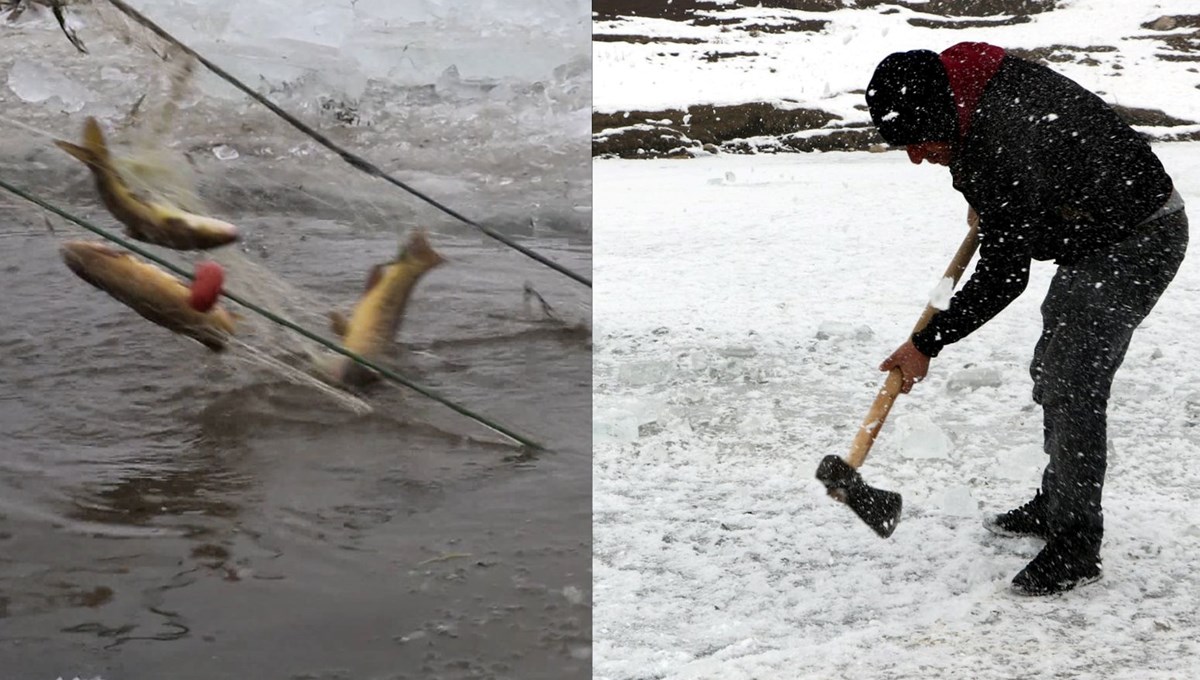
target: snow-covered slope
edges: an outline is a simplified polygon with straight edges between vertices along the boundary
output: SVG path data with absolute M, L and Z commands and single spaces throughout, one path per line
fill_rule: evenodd
M 828 123 L 818 121 L 813 128 L 869 125 L 862 94 L 875 65 L 890 52 L 921 48 L 940 50 L 961 41 L 986 41 L 1042 61 L 1122 107 L 1163 111 L 1176 124 L 1168 128 L 1145 127 L 1147 133 L 1188 137 L 1200 131 L 1200 7 L 1192 0 L 1062 0 L 1048 11 L 1021 14 L 1018 9 L 1051 4 L 1019 0 L 895 4 L 828 0 L 753 2 L 682 0 L 643 7 L 619 0 L 596 2 L 594 48 L 595 91 L 594 152 L 636 157 L 660 155 L 672 148 L 700 146 L 698 142 L 711 141 L 708 128 L 682 119 L 689 106 L 695 119 L 702 105 L 733 106 L 759 101 L 779 110 L 802 108 L 826 112 L 835 118 Z M 781 136 L 795 148 L 813 148 L 814 141 L 796 140 L 772 130 L 769 139 L 750 139 L 748 144 L 726 144 L 726 150 L 779 146 Z M 1010 13 L 988 16 L 952 16 L 949 8 L 991 10 L 1011 6 Z M 674 145 L 648 143 L 646 129 L 676 138 Z M 878 139 L 859 135 L 849 145 L 858 148 Z M 739 131 L 728 137 L 715 132 L 716 144 L 738 139 Z M 1134 112 L 1133 119 L 1146 124 L 1162 122 Z

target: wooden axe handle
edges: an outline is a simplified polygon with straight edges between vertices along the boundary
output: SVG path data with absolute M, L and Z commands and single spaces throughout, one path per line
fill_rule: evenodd
M 903 381 L 902 373 L 899 368 L 893 368 L 889 372 L 884 384 L 853 440 L 847 462 L 853 468 L 859 468 L 865 460 L 890 411 L 895 399 L 900 393 Z M 956 284 L 974 255 L 978 245 L 978 217 L 972 208 L 968 214 L 969 231 L 946 270 L 944 277 L 949 278 Z M 913 329 L 914 334 L 923 329 L 938 310 L 928 304 Z

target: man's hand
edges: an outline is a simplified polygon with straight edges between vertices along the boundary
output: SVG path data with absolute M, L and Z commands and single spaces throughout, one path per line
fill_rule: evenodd
M 880 366 L 881 371 L 887 372 L 894 368 L 900 368 L 903 380 L 901 392 L 905 394 L 909 393 L 915 383 L 923 380 L 928 371 L 930 358 L 921 353 L 910 340 L 902 345 L 886 359 Z

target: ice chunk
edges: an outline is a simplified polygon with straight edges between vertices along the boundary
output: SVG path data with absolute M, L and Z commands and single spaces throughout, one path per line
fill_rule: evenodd
M 598 408 L 593 411 L 593 443 L 605 442 L 626 443 L 637 441 L 639 433 L 637 418 L 632 412 L 621 408 L 611 407 L 607 408 Z
M 845 322 L 828 321 L 820 323 L 815 337 L 820 340 L 837 339 L 846 340 L 851 339 L 863 341 L 871 339 L 874 334 L 872 329 L 865 325 L 855 325 Z
M 135 73 L 123 70 L 113 66 L 105 66 L 100 68 L 100 77 L 104 80 L 113 83 L 123 83 L 136 82 L 138 77 Z
M 979 514 L 979 503 L 972 495 L 968 487 L 957 485 L 948 487 L 942 492 L 940 501 L 943 512 L 948 515 L 963 517 L 973 516 Z
M 995 475 L 1017 481 L 1027 481 L 1040 479 L 1040 472 L 1045 466 L 1049 459 L 1040 446 L 1034 443 L 1009 449 L 1005 449 L 1000 452 L 993 470 Z
M 942 429 L 927 416 L 923 414 L 912 414 L 897 418 L 895 435 L 892 442 L 901 455 L 913 459 L 942 459 L 947 458 L 953 444 Z
M 776 430 L 777 421 L 774 415 L 768 411 L 751 411 L 744 414 L 737 422 L 736 428 L 742 435 L 747 436 L 772 432 Z
M 947 390 L 954 392 L 977 389 L 981 387 L 999 387 L 1002 383 L 1000 372 L 994 368 L 980 367 L 974 367 L 958 371 L 951 375 L 947 383 Z
M 729 345 L 719 350 L 720 354 L 726 357 L 735 358 L 752 358 L 758 354 L 756 347 L 745 345 Z
M 230 9 L 229 19 L 224 38 L 231 43 L 250 43 L 267 44 L 277 41 L 288 41 L 337 49 L 343 45 L 354 28 L 354 8 L 348 3 L 329 2 L 325 0 L 291 0 L 287 2 L 255 0 L 237 0 Z
M 31 103 L 47 103 L 66 113 L 79 112 L 94 96 L 88 89 L 71 79 L 67 75 L 43 61 L 21 60 L 15 63 L 9 71 L 7 82 L 9 89 L 21 99 Z
M 635 441 L 641 436 L 647 436 L 662 429 L 658 422 L 665 408 L 665 400 L 651 396 L 623 397 L 606 396 L 598 397 L 599 403 L 593 403 L 593 442 L 604 441 L 620 443 L 627 443 Z
M 674 370 L 674 366 L 671 362 L 656 360 L 647 360 L 626 363 L 619 366 L 618 371 L 618 380 L 625 385 L 634 386 L 641 386 L 665 382 Z
M 438 94 L 446 98 L 456 99 L 477 99 L 483 97 L 497 88 L 499 83 L 491 79 L 475 78 L 462 78 L 457 65 L 452 64 L 444 70 L 437 80 L 436 87 Z M 505 92 L 511 90 L 502 89 L 495 95 L 503 100 Z
M 240 154 L 236 149 L 228 145 L 222 144 L 214 147 L 212 150 L 215 157 L 223 161 L 235 160 L 239 158 Z
M 353 6 L 359 16 L 365 18 L 373 18 L 385 21 L 398 21 L 411 23 L 420 22 L 426 22 L 438 18 L 438 9 L 444 14 L 447 10 L 440 8 L 440 3 L 435 0 L 356 0 Z
M 684 366 L 691 369 L 692 371 L 701 372 L 707 371 L 713 364 L 714 357 L 709 351 L 698 349 L 687 354 Z

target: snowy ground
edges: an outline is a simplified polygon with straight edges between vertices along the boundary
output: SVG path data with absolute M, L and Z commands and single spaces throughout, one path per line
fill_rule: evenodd
M 1190 678 L 1200 662 L 1200 575 L 1193 566 L 1200 551 L 1200 469 L 1190 463 L 1200 441 L 1200 389 L 1192 360 L 1194 330 L 1200 323 L 1200 256 L 1192 253 L 1156 309 L 1140 328 L 1116 381 L 1109 413 L 1111 449 L 1106 496 L 1105 580 L 1053 599 L 1024 599 L 1007 592 L 1010 579 L 1041 547 L 1035 540 L 992 538 L 979 524 L 985 515 L 1026 501 L 1037 485 L 1042 464 L 1040 414 L 1031 401 L 1027 365 L 1040 325 L 1038 308 L 1054 266 L 1038 262 L 1026 293 L 990 323 L 934 360 L 928 380 L 898 401 L 863 471 L 868 483 L 904 493 L 905 513 L 894 536 L 881 541 L 845 507 L 829 499 L 813 476 L 822 455 L 844 454 L 884 375 L 875 367 L 910 331 L 965 232 L 965 205 L 942 168 L 910 166 L 903 154 L 825 154 L 719 157 L 682 161 L 596 161 L 595 168 L 594 506 L 595 676 L 607 680 L 655 678 Z M 1157 149 L 1194 212 L 1200 204 L 1200 143 L 1159 144 Z

